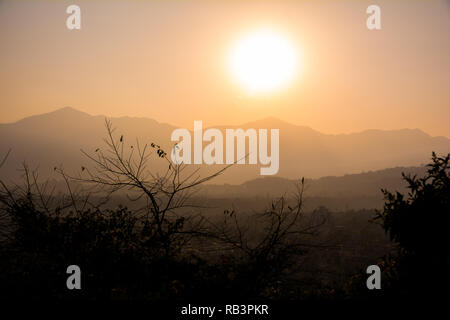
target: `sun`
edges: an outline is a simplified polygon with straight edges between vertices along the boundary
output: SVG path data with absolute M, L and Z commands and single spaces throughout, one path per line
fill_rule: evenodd
M 270 30 L 259 30 L 250 33 L 239 39 L 235 45 L 233 46 L 229 55 L 229 68 L 235 81 L 250 93 L 267 93 L 282 89 L 288 85 L 292 80 L 297 72 L 299 61 L 299 55 L 295 47 L 283 34 Z

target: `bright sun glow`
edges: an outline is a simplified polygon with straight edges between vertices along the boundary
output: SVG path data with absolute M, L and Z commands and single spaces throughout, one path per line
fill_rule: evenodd
M 298 64 L 298 53 L 290 42 L 281 34 L 268 30 L 251 33 L 239 40 L 233 48 L 229 57 L 229 66 L 235 80 L 247 90 L 251 93 L 263 93 L 270 92 L 285 87 L 293 78 L 297 70 Z

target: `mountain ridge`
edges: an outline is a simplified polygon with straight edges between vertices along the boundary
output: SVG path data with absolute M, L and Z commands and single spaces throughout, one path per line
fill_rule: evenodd
M 241 126 L 224 126 L 217 129 L 235 128 L 280 128 L 280 168 L 278 176 L 285 178 L 294 178 L 301 177 L 314 178 L 356 173 L 399 166 L 409 167 L 428 162 L 432 151 L 442 154 L 450 153 L 450 140 L 444 137 L 433 137 L 418 129 L 380 130 L 372 129 L 350 134 L 329 135 L 321 133 L 308 127 L 295 125 L 273 117 L 246 123 Z M 101 115 L 94 116 L 70 107 L 66 107 L 52 112 L 25 118 L 17 122 L 8 124 L 0 124 L 0 154 L 5 154 L 11 148 L 12 152 L 0 174 L 17 177 L 17 169 L 25 159 L 31 166 L 39 166 L 45 172 L 44 176 L 51 175 L 50 168 L 62 164 L 69 170 L 76 170 L 88 164 L 86 159 L 81 156 L 80 149 L 90 152 L 104 145 L 102 140 L 105 136 L 105 116 Z M 142 143 L 156 142 L 165 150 L 170 150 L 174 143 L 170 141 L 171 132 L 178 127 L 148 118 L 126 117 L 110 118 L 119 135 L 123 134 L 127 143 L 135 143 L 137 138 Z M 238 184 L 259 176 L 260 165 L 235 165 L 213 182 Z M 205 166 L 201 169 L 205 176 L 219 169 L 221 165 Z M 161 170 L 166 164 L 155 163 L 155 170 Z
M 269 116 L 257 120 L 251 121 L 238 125 L 219 125 L 214 127 L 229 128 L 244 128 L 249 127 L 267 122 L 275 123 L 289 126 L 295 128 L 307 129 L 327 136 L 345 136 L 359 134 L 367 134 L 375 132 L 400 132 L 404 131 L 413 132 L 417 132 L 433 138 L 441 138 L 450 139 L 450 138 L 441 135 L 433 136 L 418 128 L 383 129 L 378 129 L 374 128 L 346 133 L 338 133 L 334 134 L 321 132 L 308 126 L 295 124 L 289 122 L 278 118 L 274 116 Z M 103 114 L 93 115 L 70 106 L 66 106 L 47 112 L 28 116 L 13 122 L 0 123 L 0 126 L 5 125 L 10 125 L 19 123 L 25 121 L 42 118 L 55 115 L 73 116 L 73 115 L 93 117 L 102 119 L 107 118 L 113 120 L 118 119 L 141 120 L 146 120 L 163 125 L 167 125 L 176 128 L 180 127 L 164 122 L 160 122 L 155 119 L 147 117 L 127 116 L 119 116 L 113 117 Z M 272 128 L 276 128 L 273 124 Z M 209 126 L 204 129 L 210 128 Z

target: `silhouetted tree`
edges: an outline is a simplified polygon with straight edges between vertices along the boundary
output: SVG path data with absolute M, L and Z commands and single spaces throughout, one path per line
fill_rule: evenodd
M 23 183 L 8 184 L 0 179 L 0 207 L 2 239 L 0 254 L 0 281 L 6 289 L 3 293 L 10 296 L 21 295 L 32 297 L 72 297 L 78 294 L 65 289 L 65 270 L 69 264 L 79 264 L 85 275 L 85 284 L 83 298 L 137 297 L 153 299 L 167 298 L 179 292 L 178 284 L 188 285 L 195 273 L 189 256 L 181 255 L 182 250 L 193 237 L 201 234 L 203 219 L 199 214 L 182 212 L 181 209 L 199 207 L 189 200 L 196 186 L 220 174 L 229 166 L 204 178 L 199 177 L 198 170 L 188 172 L 185 165 L 172 163 L 158 144 L 140 146 L 138 140 L 134 146 L 125 146 L 125 137 L 115 138 L 111 123 L 106 121 L 107 135 L 106 148 L 97 148 L 93 155 L 83 152 L 93 163 L 93 168 L 82 166 L 79 175 L 71 176 L 60 168 L 54 167 L 66 183 L 66 193 L 57 195 L 49 182 L 40 183 L 37 171 L 23 165 Z M 132 212 L 126 208 L 105 209 L 103 199 L 99 202 L 92 199 L 94 195 L 107 199 L 115 192 L 126 189 L 130 192 L 130 200 L 144 200 L 145 206 Z M 152 171 L 151 156 L 166 162 L 168 170 L 161 175 Z
M 107 135 L 105 141 L 105 148 L 97 148 L 92 154 L 82 150 L 83 154 L 90 160 L 93 167 L 81 166 L 81 172 L 76 176 L 67 175 L 63 170 L 57 169 L 67 181 L 75 181 L 92 186 L 91 192 L 104 192 L 111 194 L 120 190 L 127 190 L 131 195 L 129 199 L 135 201 L 145 199 L 145 206 L 137 211 L 146 217 L 143 228 L 153 241 L 159 243 L 167 256 L 177 253 L 191 237 L 201 233 L 203 220 L 198 214 L 185 215 L 180 213 L 182 208 L 195 208 L 200 206 L 189 201 L 192 195 L 196 191 L 195 187 L 223 173 L 230 165 L 203 178 L 199 174 L 200 168 L 189 171 L 186 164 L 175 164 L 167 157 L 167 153 L 158 145 L 154 143 L 141 145 L 138 140 L 134 145 L 127 145 L 123 134 L 118 139 L 114 134 L 115 130 L 109 120 L 105 120 Z M 165 162 L 167 167 L 163 174 L 154 171 L 150 160 L 152 156 Z
M 239 279 L 235 283 L 239 284 L 240 288 L 233 288 L 243 297 L 267 297 L 274 298 L 286 294 L 279 291 L 284 287 L 289 287 L 288 282 L 294 280 L 289 278 L 299 270 L 298 266 L 301 257 L 305 255 L 309 249 L 326 247 L 325 243 L 320 243 L 317 237 L 321 227 L 327 220 L 328 216 L 317 211 L 307 214 L 303 211 L 304 178 L 296 186 L 297 192 L 289 199 L 283 196 L 272 202 L 265 211 L 243 216 L 233 210 L 225 210 L 223 220 L 218 223 L 212 223 L 212 232 L 208 234 L 210 238 L 215 240 L 215 250 L 220 251 L 225 258 L 222 262 L 223 267 L 228 268 L 227 272 L 233 274 L 233 279 Z M 226 256 L 222 253 L 231 253 Z
M 427 173 L 423 178 L 403 174 L 403 177 L 408 184 L 409 191 L 407 197 L 399 192 L 393 193 L 383 189 L 383 193 L 386 199 L 383 211 L 379 212 L 376 217 L 397 247 L 396 254 L 389 257 L 383 262 L 385 281 L 386 286 L 396 292 L 410 295 L 429 296 L 437 293 L 439 288 L 447 288 L 450 282 L 447 274 L 450 266 L 450 251 L 448 247 L 449 239 L 450 213 L 450 176 L 449 167 L 450 154 L 444 157 L 439 157 L 433 151 L 431 163 L 427 165 Z

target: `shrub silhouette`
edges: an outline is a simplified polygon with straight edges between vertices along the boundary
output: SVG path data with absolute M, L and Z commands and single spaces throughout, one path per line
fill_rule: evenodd
M 427 171 L 424 177 L 402 174 L 403 179 L 407 182 L 409 191 L 407 195 L 382 189 L 385 200 L 384 208 L 376 214 L 372 221 L 380 224 L 394 245 L 392 253 L 380 259 L 378 264 L 382 270 L 381 283 L 382 290 L 367 290 L 366 283 L 367 275 L 364 270 L 350 278 L 344 288 L 346 298 L 354 299 L 372 299 L 377 298 L 386 301 L 393 299 L 421 299 L 438 298 L 439 293 L 450 284 L 449 279 L 445 274 L 450 265 L 450 252 L 448 248 L 448 228 L 450 221 L 450 175 L 449 168 L 450 154 L 444 157 L 439 157 L 433 151 L 431 163 L 426 165 Z
M 450 252 L 448 248 L 448 228 L 450 224 L 450 176 L 449 167 L 450 154 L 444 157 L 439 157 L 433 152 L 431 163 L 427 165 L 427 174 L 423 178 L 402 174 L 408 185 L 409 192 L 407 197 L 399 193 L 392 193 L 383 189 L 386 200 L 383 211 L 378 213 L 376 219 L 380 221 L 383 228 L 389 235 L 392 241 L 398 245 L 396 254 L 385 261 L 385 273 L 392 289 L 405 294 L 431 295 L 436 294 L 436 289 L 448 286 L 450 280 L 444 275 L 450 264 Z

